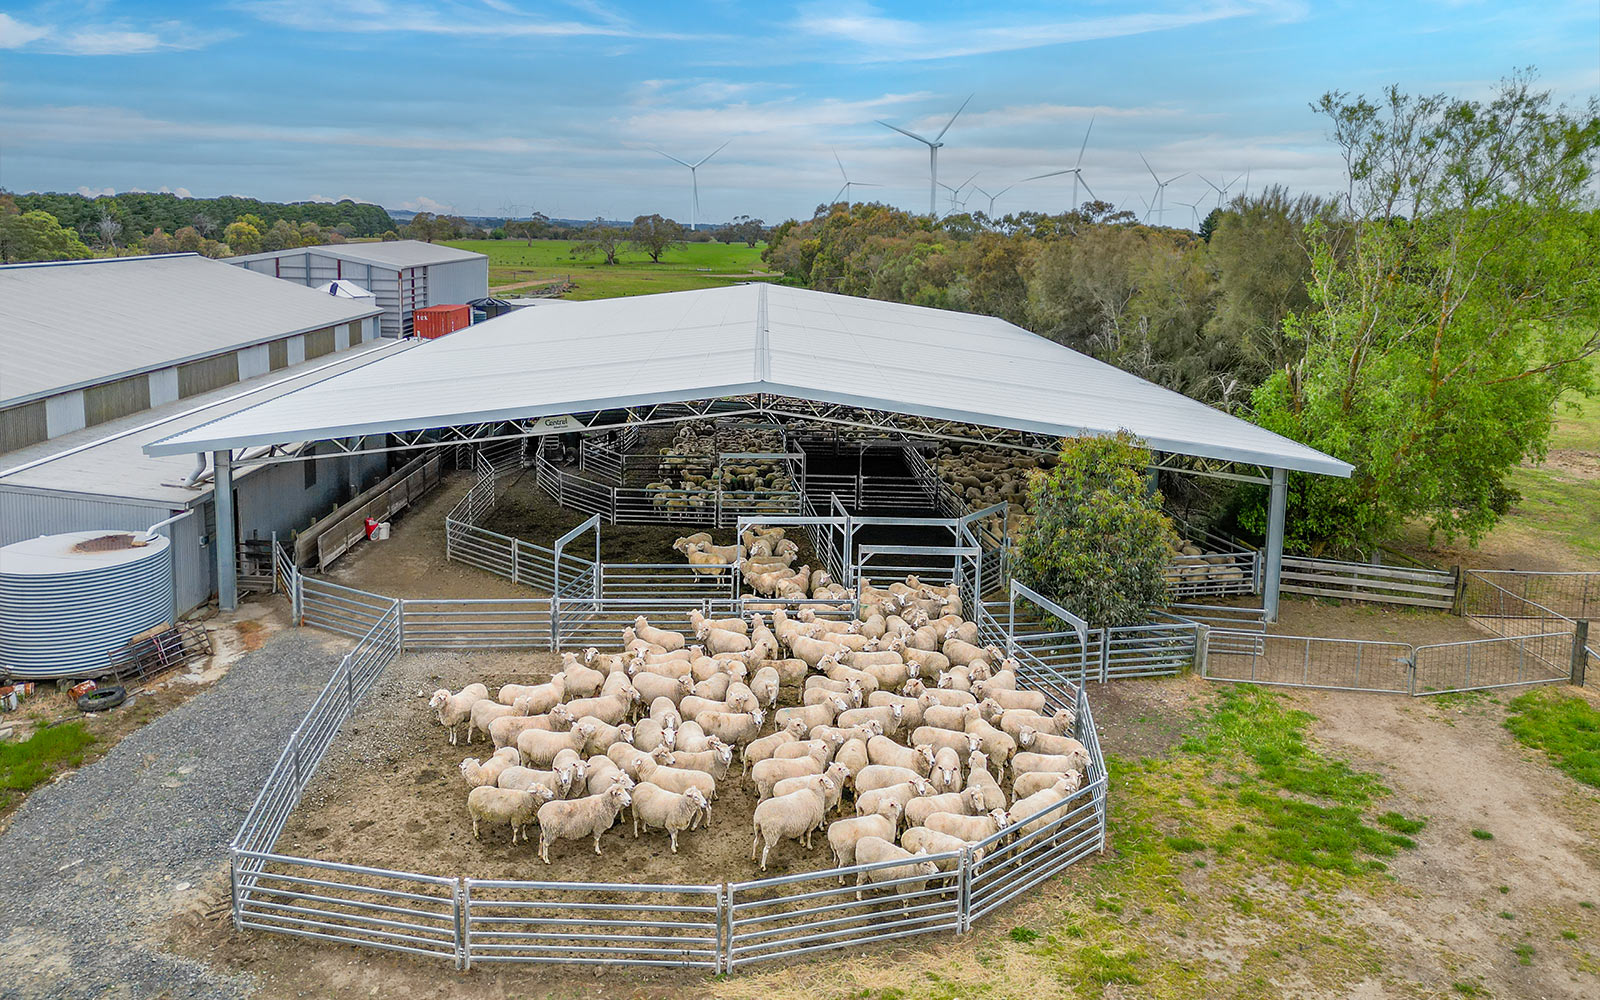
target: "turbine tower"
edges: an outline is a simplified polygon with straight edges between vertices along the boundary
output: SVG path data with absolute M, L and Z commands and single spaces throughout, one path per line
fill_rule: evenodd
M 1070 208 L 1075 212 L 1079 206 L 1078 197 L 1078 186 L 1081 180 L 1081 164 L 1094 121 L 1094 115 L 1091 119 L 1085 133 L 1084 139 L 1080 147 L 1079 155 L 1072 170 L 1074 177 L 1073 199 Z M 1093 193 L 1091 189 L 1090 193 L 1093 198 Z M 1088 188 L 1085 182 L 1084 187 Z
M 937 217 L 936 200 L 938 187 L 937 174 L 937 150 L 943 146 L 942 139 L 955 120 L 975 95 L 970 95 L 951 117 L 944 127 L 931 140 L 925 137 L 881 120 L 878 123 L 924 144 L 928 146 L 930 159 L 930 217 Z
M 1178 174 L 1163 181 L 1155 173 L 1141 153 L 1140 158 L 1156 183 L 1156 188 L 1152 200 L 1146 205 L 1153 207 L 1159 224 L 1164 223 L 1164 196 L 1165 188 L 1173 182 L 1187 175 L 1188 172 Z M 1146 221 L 1148 221 L 1150 212 L 1147 206 Z
M 689 169 L 691 173 L 692 195 L 690 233 L 696 232 L 698 209 L 698 193 L 697 168 L 708 161 L 729 144 L 732 140 L 728 140 L 711 152 L 692 164 L 671 155 L 659 149 L 652 149 L 657 153 Z
M 832 199 L 832 203 L 837 203 L 840 195 L 844 195 L 847 207 L 850 203 L 850 197 L 851 189 L 855 186 L 882 186 L 881 184 L 865 182 L 855 182 L 849 178 L 835 148 L 834 155 L 844 181 L 843 185 Z

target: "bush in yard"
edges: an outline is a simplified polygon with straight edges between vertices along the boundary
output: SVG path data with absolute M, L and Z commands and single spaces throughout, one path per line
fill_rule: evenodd
M 1033 516 L 1020 537 L 1017 573 L 1024 583 L 1098 626 L 1119 626 L 1144 621 L 1151 610 L 1167 604 L 1168 590 L 1165 575 L 1175 534 L 1171 521 L 1161 511 L 1162 495 L 1148 490 L 1145 475 L 1151 455 L 1130 432 L 1120 431 L 1115 437 L 1065 439 L 1057 467 L 1034 474 L 1028 486 Z

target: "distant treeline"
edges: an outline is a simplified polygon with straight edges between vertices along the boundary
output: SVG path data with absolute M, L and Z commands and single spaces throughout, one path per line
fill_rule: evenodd
M 88 237 L 95 233 L 107 214 L 121 226 L 120 240 L 132 244 L 160 228 L 170 234 L 191 225 L 203 236 L 220 239 L 228 225 L 249 214 L 260 218 L 269 226 L 282 219 L 295 225 L 312 222 L 324 230 L 336 230 L 346 237 L 376 237 L 399 227 L 382 206 L 345 201 L 334 203 L 312 202 L 278 203 L 233 196 L 213 198 L 185 198 L 172 194 L 131 192 L 91 198 L 80 194 L 56 193 L 17 194 L 12 196 L 19 212 L 44 211 L 55 217 L 64 226 Z

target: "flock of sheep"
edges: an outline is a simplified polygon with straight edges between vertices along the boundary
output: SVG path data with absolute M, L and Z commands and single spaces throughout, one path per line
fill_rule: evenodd
M 854 596 L 850 590 L 832 581 L 825 571 L 814 570 L 808 565 L 793 567 L 799 551 L 795 542 L 784 537 L 784 529 L 752 527 L 745 530 L 737 544 L 716 545 L 710 532 L 699 532 L 678 538 L 673 545 L 673 549 L 683 554 L 696 575 L 712 575 L 735 570 L 754 593 L 787 601 L 807 599 L 845 603 L 817 608 L 826 611 L 847 611 Z M 782 608 L 782 603 L 756 608 L 763 611 Z
M 752 855 L 765 871 L 771 852 L 788 839 L 807 847 L 824 831 L 834 865 L 904 862 L 857 874 L 857 885 L 895 880 L 900 894 L 915 892 L 942 867 L 925 858 L 976 844 L 1070 796 L 1083 785 L 1090 755 L 1071 734 L 1075 721 L 1070 711 L 1048 712 L 1042 694 L 1018 688 L 1015 667 L 997 648 L 978 645 L 977 626 L 964 618 L 956 588 L 928 586 L 913 577 L 884 589 L 863 586 L 860 617 L 845 622 L 818 618 L 812 609 L 713 621 L 693 612 L 690 634 L 653 627 L 643 616 L 625 630 L 620 652 L 563 653 L 563 668 L 541 685 L 503 685 L 492 699 L 483 684 L 435 692 L 429 704 L 455 744 L 462 726 L 469 744 L 481 733 L 495 748 L 488 760 L 468 758 L 461 765 L 474 837 L 483 825 L 509 826 L 513 844 L 537 825 L 540 857 L 547 865 L 552 842 L 588 838 L 599 855 L 603 836 L 625 813 L 635 832 L 662 830 L 676 853 L 679 836 L 706 825 L 720 784 L 749 781 L 759 797 L 752 819 Z M 1023 835 L 1051 821 L 1050 815 L 1017 830 Z
M 691 423 L 679 427 L 670 445 L 661 448 L 656 481 L 648 483 L 646 489 L 673 491 L 706 491 L 705 503 L 713 502 L 712 494 L 719 490 L 735 492 L 788 492 L 794 490 L 794 484 L 780 459 L 751 459 L 723 464 L 720 457 L 725 454 L 781 454 L 787 451 L 781 431 L 770 427 L 751 428 L 743 426 L 701 425 Z

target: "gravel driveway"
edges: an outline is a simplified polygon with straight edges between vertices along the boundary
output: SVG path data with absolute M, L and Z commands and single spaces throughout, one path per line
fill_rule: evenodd
M 311 630 L 289 630 L 238 660 L 214 686 L 125 738 L 102 759 L 29 798 L 0 842 L 0 997 L 234 998 L 251 992 L 248 981 L 223 979 L 204 966 L 163 953 L 147 943 L 146 926 L 174 913 L 227 864 L 227 846 L 292 729 L 336 665 L 345 643 Z

